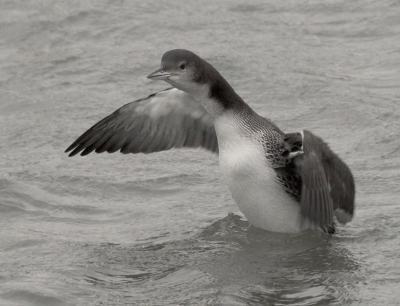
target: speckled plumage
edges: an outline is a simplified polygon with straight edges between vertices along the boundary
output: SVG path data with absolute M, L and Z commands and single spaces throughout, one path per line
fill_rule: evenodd
M 75 141 L 68 149 L 72 156 L 82 151 L 82 156 L 94 151 L 98 153 L 107 151 L 111 153 L 119 150 L 123 153 L 149 153 L 183 147 L 201 147 L 219 153 L 220 167 L 234 199 L 243 213 L 253 225 L 267 230 L 279 232 L 297 232 L 303 229 L 317 227 L 328 233 L 333 233 L 335 229 L 334 214 L 341 224 L 351 221 L 354 211 L 355 186 L 353 177 L 349 168 L 320 138 L 305 130 L 301 132 L 285 134 L 272 122 L 254 112 L 240 97 L 214 67 L 190 51 L 184 50 L 172 50 L 165 53 L 162 59 L 161 67 L 147 77 L 156 80 L 163 80 L 175 87 L 124 106 L 95 125 Z

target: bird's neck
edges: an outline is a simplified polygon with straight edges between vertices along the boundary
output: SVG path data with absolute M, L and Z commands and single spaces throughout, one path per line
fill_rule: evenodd
M 215 119 L 228 113 L 235 112 L 252 112 L 252 110 L 233 89 L 226 80 L 222 77 L 214 79 L 212 77 L 209 82 L 203 84 L 196 90 L 191 93 L 202 105 L 210 115 L 212 117 Z

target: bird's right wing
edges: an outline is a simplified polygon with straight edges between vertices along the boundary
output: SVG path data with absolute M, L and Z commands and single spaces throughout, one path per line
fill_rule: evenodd
M 69 146 L 65 152 L 73 151 L 68 156 L 73 156 L 79 153 L 83 156 L 92 152 L 101 153 L 106 152 L 113 153 L 119 150 L 123 153 L 148 153 L 166 150 L 173 148 L 190 147 L 194 148 L 201 147 L 217 153 L 219 149 L 213 120 L 199 102 L 189 95 L 175 88 L 170 88 L 136 101 L 126 104 L 94 125 Z

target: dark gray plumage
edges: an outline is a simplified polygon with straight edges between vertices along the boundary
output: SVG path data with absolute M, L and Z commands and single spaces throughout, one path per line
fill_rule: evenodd
M 354 179 L 350 170 L 346 164 L 334 153 L 330 149 L 326 143 L 320 138 L 305 129 L 302 136 L 300 133 L 285 134 L 285 142 L 290 145 L 290 149 L 291 153 L 302 151 L 302 154 L 296 155 L 288 164 L 284 169 L 291 168 L 296 170 L 286 176 L 286 179 L 292 179 L 302 183 L 295 188 L 291 188 L 291 192 L 298 191 L 295 195 L 300 202 L 302 215 L 309 220 L 328 233 L 334 233 L 335 229 L 333 216 L 335 215 L 340 223 L 346 223 L 351 221 L 354 211 L 355 189 Z M 288 157 L 290 153 L 285 153 Z
M 166 150 L 173 148 L 189 147 L 193 148 L 202 147 L 213 152 L 218 152 L 217 139 L 212 119 L 198 102 L 184 92 L 171 88 L 152 95 L 147 98 L 128 103 L 94 125 L 69 146 L 65 152 L 73 151 L 68 156 L 73 156 L 79 153 L 84 156 L 94 151 L 98 153 L 108 152 L 113 153 L 119 150 L 123 153 L 149 153 Z

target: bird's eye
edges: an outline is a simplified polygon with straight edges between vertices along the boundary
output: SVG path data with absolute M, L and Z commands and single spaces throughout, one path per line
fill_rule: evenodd
M 183 63 L 180 65 L 180 69 L 183 69 L 181 70 L 185 69 L 186 66 L 185 63 Z

